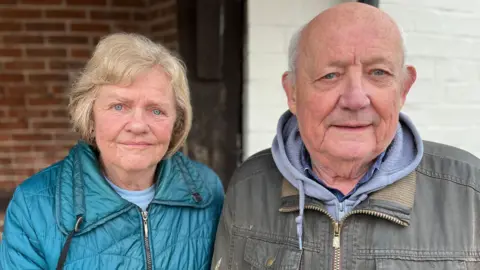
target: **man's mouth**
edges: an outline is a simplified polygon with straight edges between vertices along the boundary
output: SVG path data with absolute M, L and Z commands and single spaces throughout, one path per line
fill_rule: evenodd
M 371 127 L 371 125 L 369 124 L 348 124 L 344 125 L 333 125 L 334 128 L 340 129 L 346 131 L 354 131 L 358 132 L 359 131 L 363 131 Z

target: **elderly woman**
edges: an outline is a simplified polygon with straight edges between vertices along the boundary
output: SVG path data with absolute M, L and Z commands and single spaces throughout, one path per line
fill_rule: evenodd
M 191 125 L 191 106 L 185 71 L 180 61 L 170 54 L 168 50 L 139 35 L 131 34 L 113 34 L 100 41 L 86 67 L 71 91 L 69 110 L 74 128 L 82 138 L 65 159 L 45 169 L 28 179 L 17 188 L 7 210 L 3 240 L 0 246 L 0 269 L 195 269 L 209 269 L 216 229 L 223 202 L 223 188 L 216 174 L 205 166 L 189 159 L 178 150 L 185 141 Z

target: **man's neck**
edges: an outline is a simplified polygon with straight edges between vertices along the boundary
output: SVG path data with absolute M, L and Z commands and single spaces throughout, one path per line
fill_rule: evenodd
M 364 161 L 339 161 L 331 162 L 325 161 L 324 163 L 316 162 L 312 159 L 312 168 L 316 175 L 330 188 L 336 189 L 344 194 L 348 194 L 354 189 L 357 184 L 367 172 L 373 161 L 366 162 Z

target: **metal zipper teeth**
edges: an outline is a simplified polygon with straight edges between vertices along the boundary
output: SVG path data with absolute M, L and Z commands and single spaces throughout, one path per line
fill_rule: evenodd
M 371 210 L 353 210 L 345 216 L 342 219 L 338 224 L 342 224 L 346 218 L 352 215 L 357 214 L 364 214 L 373 216 L 385 219 L 400 225 L 403 226 L 408 226 L 408 223 L 403 221 L 398 218 L 379 212 Z M 314 206 L 307 205 L 304 209 L 315 210 L 322 213 L 323 213 L 329 217 L 332 221 L 334 223 L 336 223 L 332 215 L 331 215 L 325 210 L 321 208 Z M 297 205 L 296 207 L 282 208 L 278 211 L 285 213 L 299 211 L 299 207 Z
M 334 259 L 333 266 L 334 270 L 340 270 L 341 252 L 340 238 L 340 234 L 341 228 L 346 218 L 352 215 L 357 214 L 364 214 L 382 218 L 403 226 L 407 226 L 409 224 L 395 217 L 386 214 L 371 210 L 356 210 L 352 211 L 342 218 L 340 222 L 336 222 L 332 215 L 325 210 L 321 208 L 314 206 L 307 205 L 304 209 L 314 210 L 323 213 L 329 217 L 333 223 L 334 229 L 333 245 L 334 249 Z M 296 207 L 282 208 L 281 207 L 280 212 L 286 213 L 290 212 L 299 211 L 299 207 L 297 205 Z
M 333 241 L 332 245 L 334 248 L 333 269 L 336 270 L 340 270 L 340 226 L 342 225 L 335 221 L 335 220 L 331 214 L 326 211 L 326 210 L 319 207 L 307 205 L 304 209 L 314 210 L 322 213 L 329 217 L 332 222 L 334 229 L 334 235 L 332 241 Z M 299 211 L 299 206 L 294 206 L 296 207 L 282 208 L 281 207 L 280 212 L 284 212 L 283 213 Z
M 377 211 L 369 210 L 354 210 L 345 216 L 341 221 L 342 222 L 348 217 L 351 215 L 356 214 L 364 214 L 373 216 L 388 220 L 392 222 L 405 227 L 408 226 L 408 223 L 390 215 L 382 213 Z
M 334 265 L 334 270 L 340 270 L 340 248 L 335 248 L 334 258 L 334 262 L 333 267 Z
M 395 217 L 379 212 L 371 210 L 353 210 L 342 218 L 339 223 L 335 222 L 338 226 L 338 239 L 339 243 L 337 248 L 334 249 L 334 270 L 340 270 L 341 260 L 341 249 L 340 232 L 343 224 L 346 219 L 347 218 L 352 215 L 357 214 L 362 214 L 369 215 L 388 220 L 394 223 L 398 224 L 402 226 L 408 226 L 408 223 L 405 222 Z M 334 239 L 335 237 L 335 232 L 334 234 Z
M 147 269 L 150 270 L 152 269 L 152 261 L 150 247 L 149 241 L 148 226 L 148 212 L 144 211 L 141 212 L 142 215 L 144 231 L 144 240 L 146 252 L 147 265 Z
M 340 224 L 336 222 L 334 224 L 334 235 L 332 241 L 332 245 L 334 248 L 334 257 L 333 266 L 334 270 L 340 270 L 341 253 L 340 232 L 341 224 Z

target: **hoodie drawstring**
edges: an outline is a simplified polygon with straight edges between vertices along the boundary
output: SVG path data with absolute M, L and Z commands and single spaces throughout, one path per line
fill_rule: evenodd
M 303 248 L 303 220 L 304 214 L 305 194 L 304 185 L 303 181 L 299 181 L 298 190 L 299 188 L 299 197 L 300 195 L 299 202 L 299 215 L 295 219 L 297 227 L 297 233 L 299 244 L 299 249 L 302 250 Z

